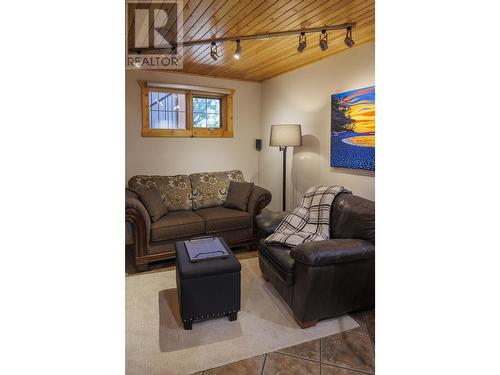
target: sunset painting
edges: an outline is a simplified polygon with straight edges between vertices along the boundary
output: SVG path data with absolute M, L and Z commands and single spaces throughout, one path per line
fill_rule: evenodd
M 331 159 L 330 163 L 331 167 L 355 169 L 375 170 L 375 87 L 371 86 L 363 88 L 336 94 L 331 96 Z

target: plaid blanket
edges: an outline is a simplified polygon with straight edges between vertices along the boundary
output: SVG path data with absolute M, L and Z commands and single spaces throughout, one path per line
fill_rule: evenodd
M 351 193 L 341 186 L 326 186 L 320 185 L 309 188 L 304 194 L 301 200 L 301 204 L 285 217 L 276 229 L 274 233 L 267 237 L 264 241 L 269 244 L 278 244 L 293 247 L 305 242 L 325 240 L 329 238 L 329 230 L 330 212 L 333 201 L 337 194 L 344 192 Z

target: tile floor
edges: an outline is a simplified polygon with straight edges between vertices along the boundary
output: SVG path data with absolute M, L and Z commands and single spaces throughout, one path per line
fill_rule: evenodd
M 355 313 L 350 315 L 360 324 L 359 328 L 287 348 L 198 373 L 194 375 L 271 375 L 278 374 L 283 375 L 287 374 L 320 375 L 358 375 L 375 373 L 375 358 L 374 354 L 375 344 L 375 333 L 374 328 L 375 314 L 374 310 Z

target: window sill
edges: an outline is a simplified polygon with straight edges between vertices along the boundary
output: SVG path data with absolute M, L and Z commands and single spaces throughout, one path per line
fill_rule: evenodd
M 149 129 L 151 128 L 144 129 L 143 127 L 142 132 L 142 136 L 145 137 L 192 137 L 192 131 L 188 130 L 184 130 L 162 129 Z
M 221 129 L 210 129 L 205 128 L 201 129 L 193 129 L 193 137 L 214 138 L 231 138 L 233 137 L 233 133 L 234 132 Z
M 196 138 L 233 138 L 233 132 L 221 129 L 212 129 L 214 130 L 206 129 L 182 130 L 161 129 L 143 129 L 142 134 L 143 137 L 173 137 Z

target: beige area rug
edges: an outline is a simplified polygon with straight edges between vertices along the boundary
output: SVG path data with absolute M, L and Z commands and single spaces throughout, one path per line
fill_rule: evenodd
M 314 327 L 304 330 L 299 328 L 294 320 L 290 309 L 276 292 L 270 283 L 266 283 L 260 273 L 257 258 L 242 260 L 242 284 L 241 309 L 237 321 L 231 322 L 226 318 L 194 323 L 192 332 L 184 330 L 180 318 L 177 300 L 175 270 L 126 277 L 126 374 L 188 374 L 216 367 L 341 332 L 358 327 L 357 323 L 347 315 L 338 318 L 321 321 Z

